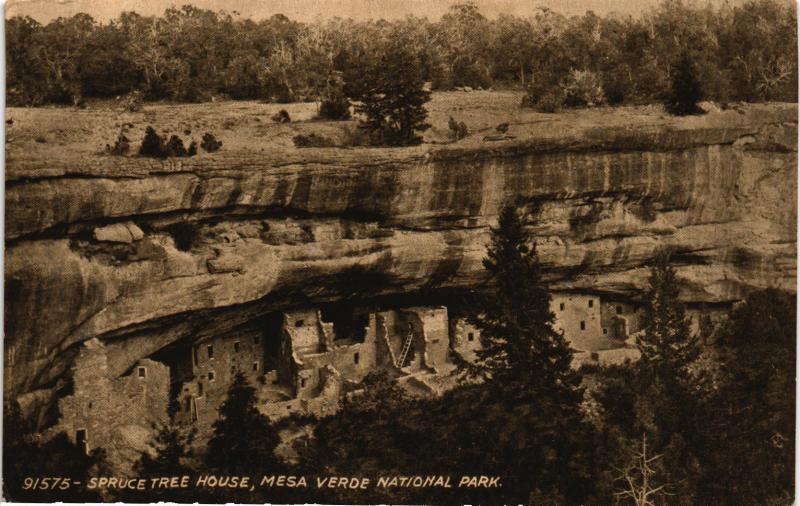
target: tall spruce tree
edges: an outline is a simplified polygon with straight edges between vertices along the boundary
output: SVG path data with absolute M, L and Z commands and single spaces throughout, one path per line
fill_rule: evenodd
M 657 256 L 650 274 L 648 291 L 645 296 L 646 303 L 642 321 L 643 332 L 636 340 L 642 355 L 642 363 L 660 375 L 662 380 L 671 380 L 685 377 L 689 367 L 699 354 L 699 343 L 697 337 L 692 335 L 689 322 L 686 316 L 684 304 L 679 299 L 680 290 L 675 270 L 670 263 L 670 255 L 662 250 Z
M 491 241 L 483 264 L 492 279 L 489 289 L 476 297 L 471 318 L 481 331 L 483 349 L 479 351 L 474 372 L 482 376 L 494 400 L 486 408 L 486 425 L 498 433 L 485 448 L 492 457 L 505 463 L 510 472 L 503 481 L 508 500 L 519 501 L 581 503 L 594 487 L 587 477 L 591 457 L 588 451 L 591 431 L 583 418 L 581 407 L 583 392 L 580 375 L 571 365 L 573 354 L 563 335 L 553 329 L 554 315 L 550 310 L 550 294 L 543 280 L 534 242 L 516 206 L 506 206 L 501 211 L 498 227 L 491 230 Z M 496 419 L 498 413 L 506 414 Z
M 507 205 L 501 212 L 498 227 L 491 230 L 491 243 L 483 263 L 491 278 L 492 286 L 480 299 L 474 320 L 481 330 L 483 349 L 478 352 L 477 370 L 487 378 L 503 382 L 511 379 L 557 391 L 559 395 L 572 399 L 581 398 L 577 388 L 580 378 L 571 367 L 572 352 L 563 335 L 553 329 L 554 315 L 550 309 L 551 295 L 543 281 L 535 243 L 526 228 L 516 207 Z
M 257 410 L 255 390 L 242 373 L 238 371 L 228 391 L 227 397 L 220 407 L 218 420 L 213 423 L 214 433 L 208 444 L 205 459 L 206 465 L 213 470 L 231 475 L 251 473 L 266 473 L 279 470 L 282 466 L 274 452 L 280 441 L 277 431 L 271 421 Z

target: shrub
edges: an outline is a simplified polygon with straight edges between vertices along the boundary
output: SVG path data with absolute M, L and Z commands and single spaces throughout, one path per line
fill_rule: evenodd
M 605 103 L 605 98 L 600 78 L 596 73 L 586 70 L 572 70 L 564 82 L 564 104 L 569 107 L 592 107 Z
M 141 111 L 143 104 L 143 96 L 142 92 L 138 90 L 134 90 L 126 95 L 122 99 L 122 104 L 125 111 L 130 112 L 137 112 Z
M 463 122 L 458 122 L 451 117 L 450 116 L 448 124 L 450 132 L 450 138 L 455 140 L 459 140 L 465 138 L 469 133 L 467 125 Z
M 541 112 L 554 112 L 558 110 L 563 106 L 564 96 L 563 88 L 564 75 L 556 72 L 541 72 L 536 74 L 526 88 L 526 94 L 522 100 L 521 106 L 526 107 L 531 107 Z
M 124 155 L 128 153 L 130 148 L 130 144 L 129 139 L 125 136 L 124 132 L 120 132 L 116 141 L 113 147 L 107 144 L 106 145 L 106 152 L 112 155 L 120 156 Z
M 539 112 L 550 113 L 558 112 L 562 107 L 564 103 L 564 92 L 559 88 L 555 88 L 548 91 L 537 100 L 533 107 Z
M 333 140 L 328 137 L 311 132 L 313 133 L 306 135 L 300 134 L 293 137 L 293 142 L 295 146 L 299 148 L 316 147 L 333 147 L 337 145 Z
M 282 109 L 271 117 L 271 121 L 278 123 L 287 123 L 292 122 L 289 113 L 284 109 Z
M 672 73 L 672 81 L 670 89 L 665 98 L 664 107 L 670 114 L 681 116 L 703 113 L 698 106 L 698 102 L 703 99 L 703 92 L 701 84 L 697 76 L 695 67 L 688 54 L 684 53 Z
M 339 92 L 330 95 L 322 100 L 319 111 L 319 115 L 321 118 L 338 121 L 350 119 L 351 115 L 350 108 L 350 102 L 343 92 Z
M 203 135 L 200 147 L 202 148 L 207 152 L 211 153 L 219 150 L 223 143 L 217 140 L 213 134 L 207 132 Z
M 187 151 L 184 146 L 183 141 L 178 136 L 173 134 L 170 138 L 165 147 L 166 151 L 166 156 L 171 157 L 183 157 L 187 156 Z
M 139 150 L 139 155 L 148 157 L 163 158 L 167 157 L 163 138 L 157 134 L 155 130 L 152 126 L 148 126 L 146 129 L 145 135 Z
M 173 134 L 166 142 L 163 137 L 158 135 L 152 126 L 148 126 L 143 140 L 139 150 L 139 155 L 142 156 L 158 158 L 177 157 L 190 157 L 195 155 L 197 150 L 195 141 L 191 143 L 189 150 L 186 149 L 181 138 Z

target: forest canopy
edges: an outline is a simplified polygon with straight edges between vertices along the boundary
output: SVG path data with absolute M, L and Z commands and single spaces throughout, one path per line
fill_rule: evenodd
M 296 22 L 280 14 L 258 21 L 242 18 L 236 13 L 206 10 L 190 6 L 170 8 L 158 17 L 126 12 L 104 24 L 83 13 L 43 25 L 28 17 L 13 17 L 6 21 L 7 98 L 10 105 L 79 104 L 87 97 L 112 98 L 138 91 L 147 99 L 202 103 L 213 98 L 254 99 L 284 102 L 319 100 L 333 75 L 344 82 L 348 97 L 360 95 L 362 69 L 369 67 L 387 44 L 400 42 L 416 54 L 421 73 L 434 89 L 513 87 L 546 94 L 549 86 L 588 86 L 607 103 L 649 103 L 661 101 L 670 88 L 671 74 L 681 58 L 690 58 L 706 98 L 717 101 L 797 101 L 796 11 L 793 2 L 753 0 L 737 7 L 696 6 L 677 0 L 666 0 L 657 7 L 637 17 L 593 14 L 567 17 L 546 8 L 532 9 L 529 18 L 504 15 L 488 20 L 473 3 L 456 4 L 438 22 L 411 16 L 395 21 L 359 21 L 337 18 L 311 23 Z

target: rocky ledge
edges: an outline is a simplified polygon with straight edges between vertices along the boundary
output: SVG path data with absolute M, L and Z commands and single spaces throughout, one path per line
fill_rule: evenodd
M 57 160 L 10 157 L 6 177 L 6 370 L 5 392 L 27 401 L 48 397 L 71 362 L 78 344 L 97 336 L 110 348 L 109 369 L 120 375 L 136 361 L 177 340 L 221 333 L 282 308 L 321 301 L 469 287 L 483 282 L 482 260 L 489 232 L 503 203 L 518 200 L 540 204 L 532 225 L 552 287 L 636 298 L 646 284 L 647 264 L 659 248 L 669 247 L 674 254 L 684 300 L 694 303 L 723 303 L 738 300 L 750 289 L 771 286 L 795 290 L 796 276 L 797 105 L 774 104 L 742 107 L 695 118 L 623 125 L 537 130 L 536 125 L 509 129 L 510 138 L 493 143 L 477 135 L 458 143 L 401 149 L 306 149 L 266 154 L 232 151 L 182 161 L 102 156 Z

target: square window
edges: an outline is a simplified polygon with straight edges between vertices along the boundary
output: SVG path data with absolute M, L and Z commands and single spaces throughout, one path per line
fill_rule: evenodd
M 607 328 L 603 328 L 603 334 L 606 335 L 608 333 Z
M 585 321 L 581 321 L 580 324 L 580 328 L 581 330 L 585 330 L 586 326 Z
M 211 370 L 208 374 L 208 377 L 209 381 L 213 382 L 215 378 L 215 373 L 212 371 Z
M 593 301 L 594 303 L 593 299 L 589 299 L 588 302 L 588 307 L 591 308 L 593 307 Z
M 146 368 L 144 367 L 138 367 L 138 377 L 141 378 L 145 378 L 146 376 Z
M 208 358 L 212 359 L 214 356 L 214 354 L 213 345 L 209 345 L 208 344 L 207 349 Z
M 300 319 L 295 321 L 295 327 L 302 327 L 304 324 L 304 320 L 302 319 Z
M 470 332 L 469 334 L 468 332 L 468 341 L 472 342 L 473 340 L 474 342 L 474 333 Z
M 240 343 L 241 342 L 237 341 L 235 342 L 234 343 L 234 352 L 238 353 L 240 350 Z

